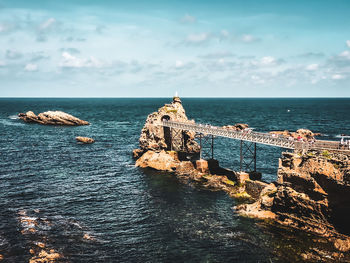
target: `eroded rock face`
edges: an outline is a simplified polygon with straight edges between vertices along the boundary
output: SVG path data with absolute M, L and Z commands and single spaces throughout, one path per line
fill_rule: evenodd
M 314 233 L 326 237 L 336 237 L 350 234 L 350 214 L 343 211 L 350 211 L 350 157 L 344 154 L 336 153 L 314 152 L 310 152 L 302 156 L 292 153 L 283 153 L 279 163 L 278 176 L 278 183 L 270 185 L 262 191 L 258 200 L 253 204 L 243 205 L 236 208 L 243 214 L 255 217 L 262 217 L 266 211 L 272 212 L 266 217 L 276 219 L 276 221 L 282 224 Z
M 41 113 L 37 115 L 36 115 L 31 111 L 29 111 L 25 113 L 20 113 L 18 114 L 19 118 L 29 123 L 37 123 L 45 125 L 61 125 L 74 126 L 85 125 L 89 125 L 89 122 L 82 120 L 64 112 L 60 111 L 49 111 Z
M 140 139 L 139 138 L 140 149 L 144 152 L 151 150 L 151 151 L 168 150 L 174 149 L 175 150 L 181 149 L 183 144 L 185 152 L 194 153 L 199 151 L 199 145 L 194 141 L 195 133 L 187 131 L 183 133 L 183 141 L 179 140 L 172 140 L 170 133 L 170 129 L 160 125 L 163 120 L 177 121 L 182 122 L 195 122 L 193 121 L 189 121 L 187 117 L 184 109 L 181 102 L 180 98 L 174 97 L 172 103 L 159 108 L 157 112 L 152 113 L 148 116 L 145 124 L 141 132 Z M 134 152 L 134 157 L 141 157 L 140 151 Z

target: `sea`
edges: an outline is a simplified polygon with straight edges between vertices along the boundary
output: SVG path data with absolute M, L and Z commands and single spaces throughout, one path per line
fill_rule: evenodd
M 300 255 L 321 246 L 328 246 L 327 242 L 316 243 L 314 236 L 276 225 L 272 223 L 239 216 L 234 208 L 239 202 L 221 191 L 211 191 L 191 182 L 184 182 L 172 174 L 137 168 L 132 157 L 132 150 L 138 147 L 138 140 L 147 116 L 165 104 L 172 102 L 171 98 L 0 98 L 0 254 L 4 257 L 3 262 L 28 262 L 31 257 L 30 249 L 37 248 L 39 241 L 64 256 L 58 262 L 300 262 Z M 340 141 L 341 134 L 350 135 L 350 99 L 346 98 L 282 98 L 183 98 L 182 102 L 188 118 L 200 123 L 220 126 L 246 122 L 254 131 L 293 130 L 304 128 L 321 133 L 321 139 Z M 69 127 L 47 126 L 25 123 L 17 117 L 17 113 L 29 111 L 38 113 L 50 110 L 60 110 L 90 122 L 90 126 Z M 262 179 L 268 183 L 276 180 L 278 160 L 285 149 L 269 146 L 257 145 L 257 170 L 262 173 Z M 239 141 L 216 137 L 214 147 L 214 156 L 223 167 L 239 171 Z M 96 142 L 90 145 L 77 144 L 75 136 L 85 136 L 94 138 Z

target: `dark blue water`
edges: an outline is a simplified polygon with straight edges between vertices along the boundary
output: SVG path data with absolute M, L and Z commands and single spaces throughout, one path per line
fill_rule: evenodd
M 294 262 L 297 254 L 310 249 L 312 237 L 291 231 L 278 229 L 270 225 L 237 216 L 232 208 L 236 203 L 224 193 L 207 191 L 196 185 L 184 184 L 172 175 L 135 168 L 131 153 L 137 147 L 140 131 L 148 114 L 156 110 L 171 99 L 0 99 L 0 252 L 8 262 L 27 262 L 30 257 L 29 249 L 35 246 L 35 242 L 42 241 L 65 256 L 64 262 L 287 262 Z M 247 123 L 258 131 L 263 131 L 305 128 L 324 134 L 325 138 L 338 140 L 341 133 L 350 134 L 350 99 L 182 99 L 188 116 L 199 122 L 221 125 L 233 124 L 238 122 Z M 14 116 L 29 109 L 37 113 L 49 110 L 61 110 L 90 122 L 91 126 L 71 127 L 54 127 L 23 123 Z M 258 146 L 258 170 L 263 172 L 263 180 L 272 181 L 276 178 L 276 170 L 281 150 L 273 147 Z M 223 167 L 239 169 L 239 152 L 237 142 L 226 139 L 218 139 L 215 146 L 217 158 Z M 80 145 L 75 142 L 75 136 L 93 137 L 97 142 L 90 145 Z M 29 227 L 20 218 L 30 218 L 36 220 L 35 233 L 28 231 Z

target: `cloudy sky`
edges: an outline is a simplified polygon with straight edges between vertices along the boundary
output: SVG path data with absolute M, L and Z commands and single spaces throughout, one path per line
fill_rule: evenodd
M 344 0 L 305 0 L 283 1 L 257 0 L 233 1 L 179 0 L 175 1 L 139 0 L 120 1 L 116 0 L 32 0 L 0 0 L 0 97 L 170 97 L 178 90 L 180 96 L 189 97 L 350 97 L 350 1 Z

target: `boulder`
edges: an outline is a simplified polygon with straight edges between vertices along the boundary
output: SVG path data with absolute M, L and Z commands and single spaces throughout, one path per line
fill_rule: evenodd
M 79 142 L 86 144 L 91 144 L 95 142 L 95 140 L 91 138 L 87 137 L 82 137 L 78 136 L 77 138 L 76 136 L 76 140 Z
M 240 184 L 244 184 L 246 180 L 249 180 L 249 174 L 244 172 L 238 172 L 237 174 L 236 172 L 237 180 Z
M 36 115 L 31 111 L 29 111 L 25 113 L 20 113 L 18 114 L 19 118 L 26 122 L 31 123 L 38 123 L 44 125 L 63 125 L 70 126 L 89 125 L 89 122 L 82 120 L 64 112 L 60 111 L 49 111 L 41 113 L 37 115 Z
M 162 171 L 166 171 L 171 172 L 175 171 L 178 166 L 180 162 L 178 158 L 177 153 L 172 151 L 164 151 L 164 150 L 157 152 L 149 150 L 149 151 L 145 152 L 136 162 L 136 166 L 138 167 L 145 168 L 147 167 Z
M 334 241 L 334 245 L 336 249 L 342 252 L 348 252 L 350 249 L 350 238 L 339 238 Z
M 196 163 L 196 168 L 199 172 L 204 173 L 209 173 L 209 170 L 208 161 L 201 159 L 199 160 L 197 160 Z

